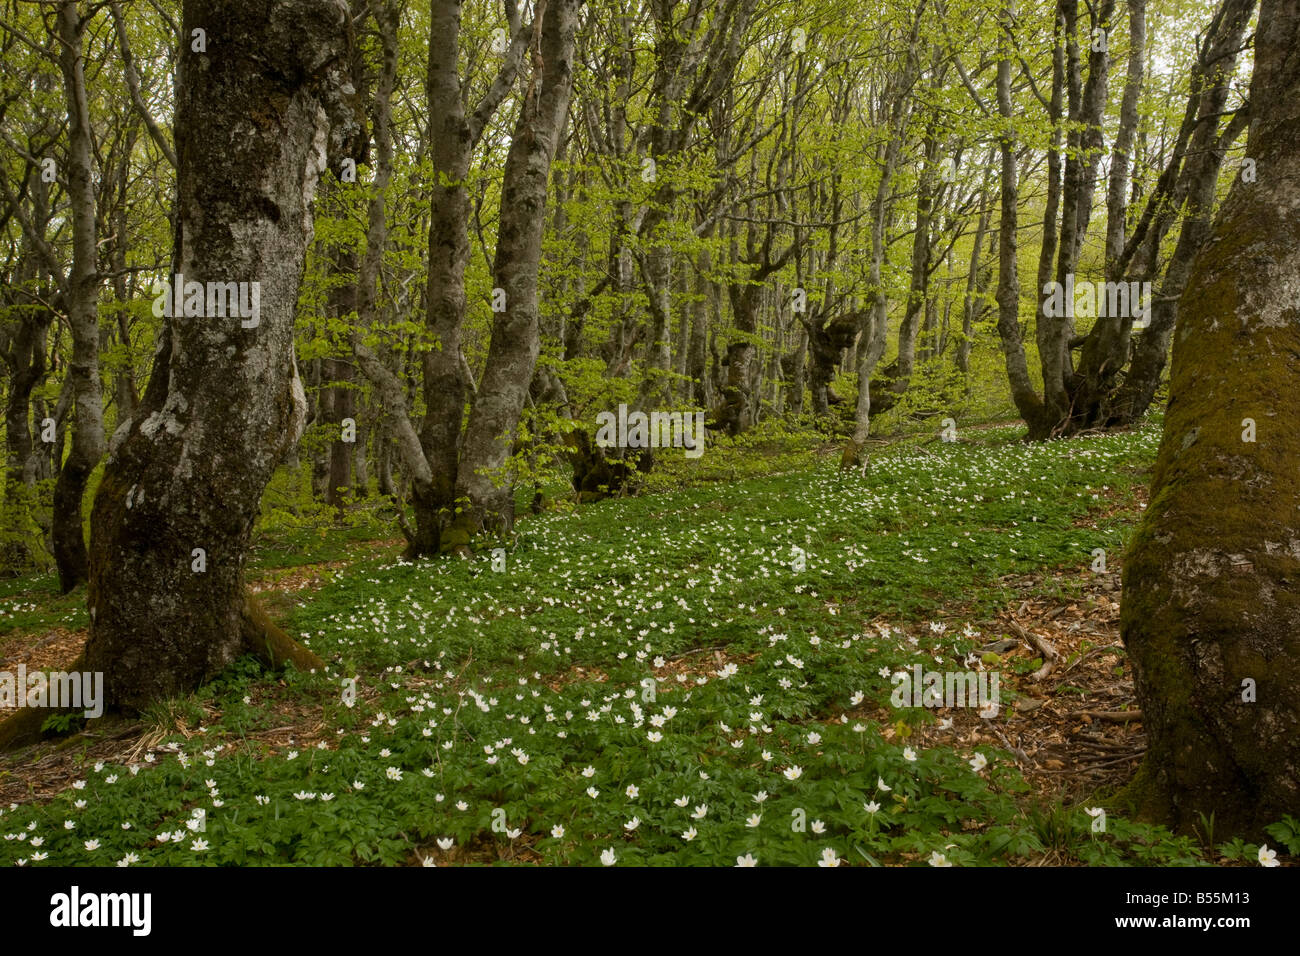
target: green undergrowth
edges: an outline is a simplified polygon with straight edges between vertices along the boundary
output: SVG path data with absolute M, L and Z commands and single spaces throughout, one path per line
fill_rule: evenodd
M 13 805 L 0 816 L 0 864 L 394 864 L 420 862 L 534 862 L 592 865 L 1018 864 L 1045 858 L 1084 864 L 1191 865 L 1251 857 L 1259 848 L 1240 842 L 1216 849 L 1110 813 L 1105 832 L 1095 832 L 1086 806 L 1038 806 L 1010 758 L 995 748 L 909 747 L 907 728 L 935 718 L 926 710 L 890 708 L 891 675 L 911 668 L 981 670 L 985 622 L 1012 599 L 1011 576 L 1090 567 L 1097 547 L 1118 556 L 1138 511 L 1137 493 L 1155 453 L 1158 428 L 1028 446 L 1008 427 L 966 432 L 954 444 L 921 437 L 876 451 L 866 474 L 841 474 L 809 444 L 775 456 L 768 469 L 731 482 L 707 472 L 649 494 L 528 518 L 498 554 L 484 541 L 476 558 L 404 562 L 390 556 L 355 559 L 289 612 L 288 629 L 329 662 L 328 672 L 268 678 L 246 663 L 187 700 L 156 708 L 146 720 L 170 732 L 133 766 L 87 760 L 78 780 L 52 800 Z M 1297 850 L 1295 826 L 1273 835 L 1283 850 Z

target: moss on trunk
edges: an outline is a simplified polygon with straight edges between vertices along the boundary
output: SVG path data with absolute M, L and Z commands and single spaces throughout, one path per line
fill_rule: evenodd
M 1135 684 L 1149 738 L 1146 760 L 1124 797 L 1146 816 L 1187 831 L 1213 813 L 1216 835 L 1261 838 L 1263 825 L 1300 810 L 1300 588 L 1300 309 L 1295 294 L 1300 282 L 1300 75 L 1283 65 L 1300 42 L 1300 10 L 1267 0 L 1261 13 L 1256 70 L 1250 100 L 1258 107 L 1247 153 L 1269 171 L 1255 182 L 1237 181 L 1183 294 L 1174 345 L 1170 401 L 1147 514 L 1125 560 L 1122 635 L 1135 667 Z

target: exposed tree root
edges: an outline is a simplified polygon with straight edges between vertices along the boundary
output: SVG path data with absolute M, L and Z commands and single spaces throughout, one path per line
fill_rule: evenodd
M 297 669 L 306 671 L 325 668 L 324 662 L 315 654 L 292 639 L 288 634 L 272 621 L 260 603 L 250 594 L 246 594 L 241 620 L 242 638 L 248 651 L 269 667 L 277 670 L 291 662 Z
M 0 753 L 8 752 L 39 742 L 44 736 L 40 728 L 51 715 L 76 713 L 81 709 L 73 708 L 29 707 L 23 706 L 13 715 L 0 722 Z M 85 656 L 83 652 L 67 670 L 70 672 L 79 672 L 85 669 Z M 16 693 L 25 694 L 27 688 L 16 688 Z
M 272 621 L 257 599 L 246 593 L 241 618 L 241 639 L 246 650 L 270 669 L 280 670 L 289 662 L 300 670 L 324 669 L 325 664 L 318 656 L 292 639 L 287 633 Z M 23 707 L 0 723 L 0 752 L 7 752 L 39 742 L 47 736 L 54 737 L 58 734 L 42 734 L 41 727 L 51 715 L 78 712 L 77 708 Z M 79 672 L 86 669 L 84 652 L 66 669 L 71 672 Z

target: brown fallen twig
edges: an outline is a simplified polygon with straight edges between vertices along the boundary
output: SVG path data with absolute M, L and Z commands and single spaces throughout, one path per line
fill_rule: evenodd
M 1030 643 L 1040 651 L 1044 660 L 1044 665 L 1028 677 L 1029 681 L 1036 682 L 1041 681 L 1051 674 L 1054 669 L 1059 658 L 1059 653 L 1051 643 L 1023 627 L 1017 622 L 1012 620 L 1009 625 L 1020 637 Z
M 1141 710 L 1123 711 L 1082 710 L 1071 715 L 1073 717 L 1087 716 L 1099 720 L 1122 723 L 1135 720 L 1142 721 L 1142 714 Z

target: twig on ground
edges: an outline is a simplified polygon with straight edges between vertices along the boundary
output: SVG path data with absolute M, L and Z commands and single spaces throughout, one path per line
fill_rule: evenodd
M 1027 641 L 1037 648 L 1043 656 L 1044 665 L 1027 678 L 1033 682 L 1040 682 L 1052 673 L 1060 656 L 1054 645 L 1020 625 L 1014 620 L 1010 622 L 1010 627 L 1023 639 Z

